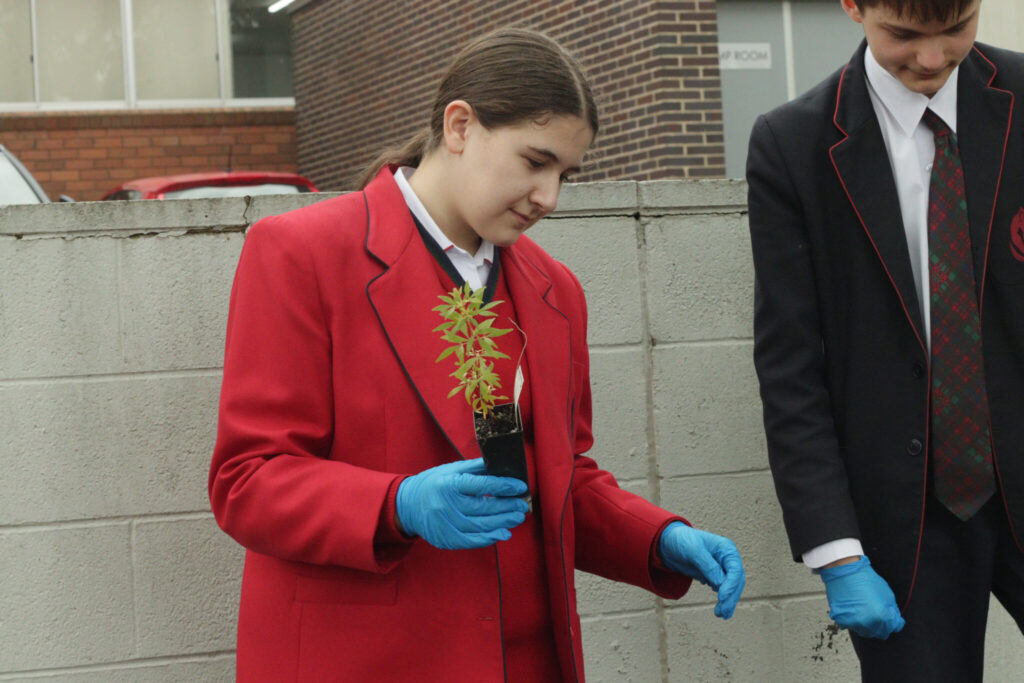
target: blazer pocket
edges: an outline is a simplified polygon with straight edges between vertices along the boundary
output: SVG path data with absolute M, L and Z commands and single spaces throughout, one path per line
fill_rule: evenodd
M 296 578 L 296 586 L 295 601 L 301 603 L 329 603 L 359 605 L 395 605 L 397 598 L 397 570 L 384 574 L 379 574 L 341 567 L 323 567 L 311 566 L 301 569 Z

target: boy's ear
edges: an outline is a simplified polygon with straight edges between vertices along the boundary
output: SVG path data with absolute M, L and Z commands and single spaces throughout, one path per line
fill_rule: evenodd
M 862 23 L 863 18 L 855 0 L 840 0 L 841 5 L 850 18 L 857 23 Z
M 463 100 L 454 100 L 447 105 L 444 112 L 444 144 L 448 151 L 454 154 L 461 153 L 465 145 L 468 131 L 476 119 L 475 113 L 471 105 Z

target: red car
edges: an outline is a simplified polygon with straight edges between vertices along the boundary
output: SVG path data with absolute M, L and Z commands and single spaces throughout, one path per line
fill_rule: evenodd
M 101 199 L 108 200 L 161 199 L 201 198 L 305 193 L 318 191 L 311 181 L 300 175 L 292 173 L 257 171 L 232 171 L 228 172 L 211 172 L 142 178 L 126 182 L 107 192 Z

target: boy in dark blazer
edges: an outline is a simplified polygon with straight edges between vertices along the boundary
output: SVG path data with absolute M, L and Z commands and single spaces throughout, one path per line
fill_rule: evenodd
M 847 65 L 799 98 L 760 117 L 753 128 L 748 159 L 749 217 L 756 275 L 754 360 L 760 382 L 770 461 L 794 559 L 808 565 L 824 579 L 832 619 L 851 632 L 864 680 L 974 681 L 982 678 L 984 637 L 990 594 L 994 594 L 1024 629 L 1024 155 L 1024 55 L 974 43 L 981 0 L 839 0 L 849 17 L 862 25 L 866 39 Z

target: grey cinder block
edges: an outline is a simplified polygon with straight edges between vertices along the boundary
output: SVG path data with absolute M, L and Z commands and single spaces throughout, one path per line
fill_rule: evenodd
M 763 429 L 758 387 L 754 376 L 751 342 L 658 346 L 653 351 L 654 420 L 661 474 L 667 476 L 758 470 L 767 468 L 767 452 Z
M 0 673 L 104 663 L 127 659 L 134 655 L 134 631 L 132 611 L 132 577 L 128 523 L 120 522 L 51 529 L 29 530 L 0 530 Z
M 133 536 L 134 546 L 135 604 L 138 626 L 139 656 L 156 657 L 177 654 L 228 650 L 234 647 L 244 550 L 222 532 L 211 517 L 195 519 L 135 522 Z

